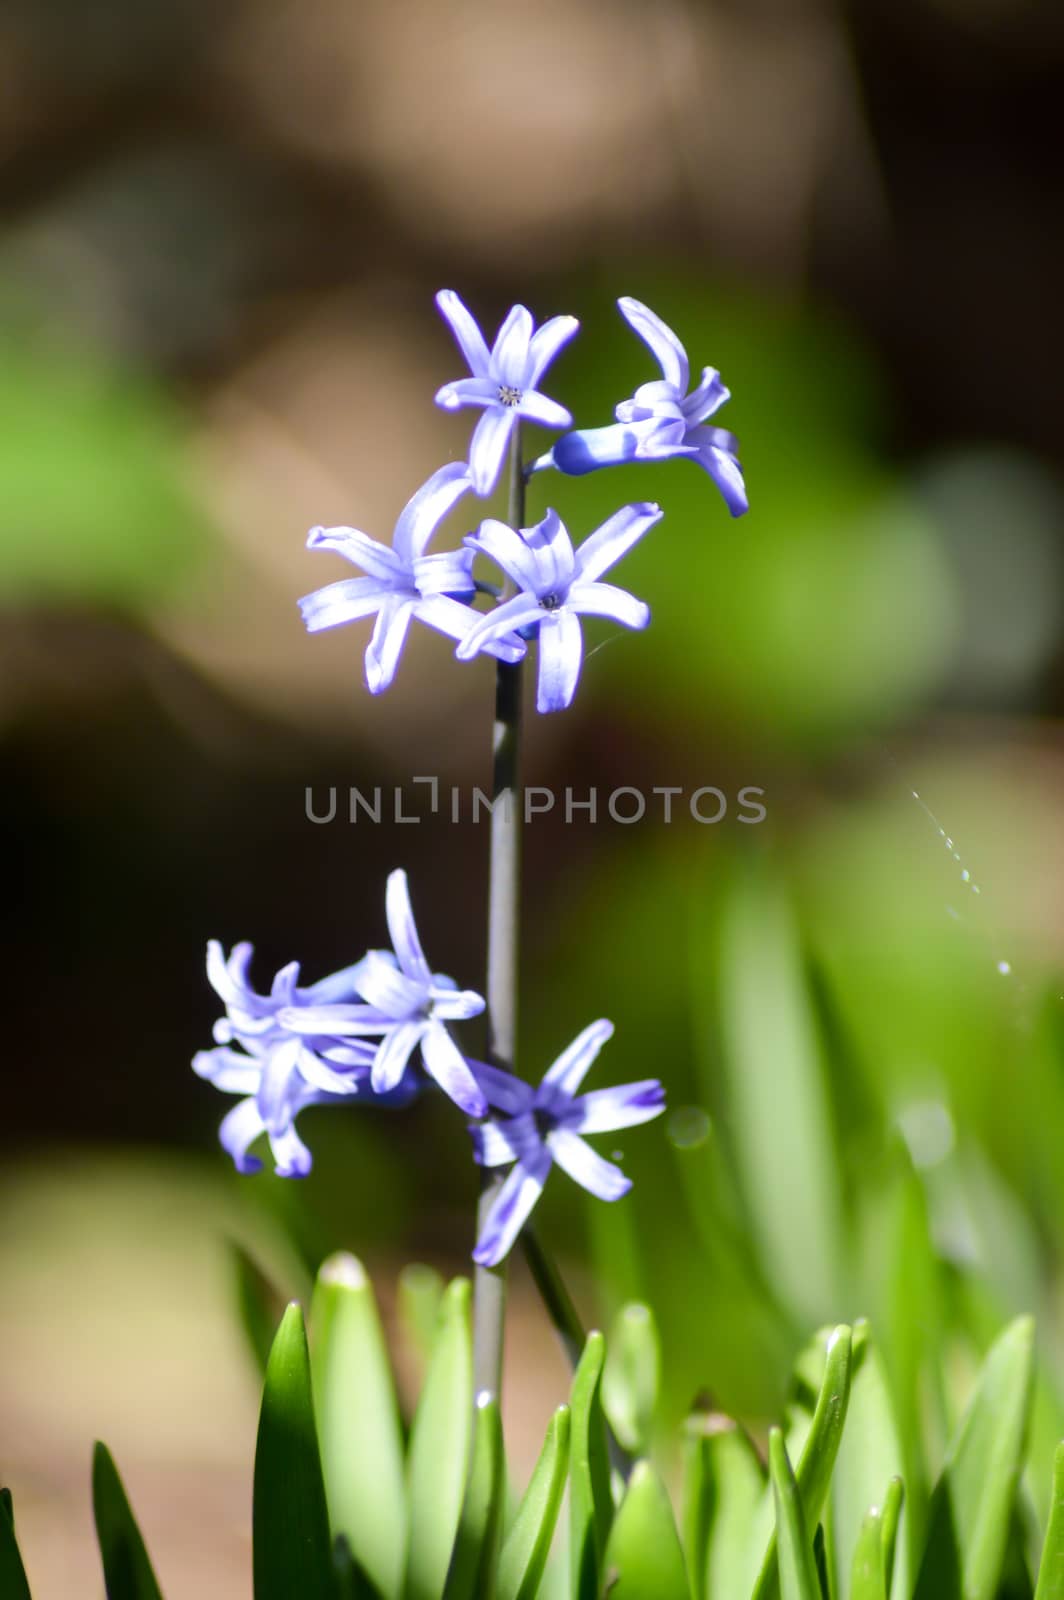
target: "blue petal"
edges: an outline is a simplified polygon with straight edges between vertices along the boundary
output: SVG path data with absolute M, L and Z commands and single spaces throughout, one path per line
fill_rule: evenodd
M 632 629 L 641 630 L 648 626 L 650 618 L 650 608 L 627 591 L 615 585 L 606 583 L 581 583 L 574 584 L 570 593 L 569 604 L 573 611 L 581 615 L 592 615 L 607 618 Z
M 488 347 L 476 321 L 455 291 L 445 289 L 438 292 L 435 298 L 437 306 L 449 325 L 467 361 L 474 376 L 487 377 L 490 361 Z
M 577 571 L 582 581 L 595 581 L 626 554 L 664 516 L 661 507 L 655 502 L 641 502 L 624 506 L 610 517 L 582 542 L 576 554 Z
M 226 1116 L 219 1127 L 219 1139 L 223 1147 L 231 1157 L 238 1172 L 247 1175 L 261 1170 L 262 1161 L 247 1154 L 249 1147 L 265 1130 L 254 1097 L 240 1102 Z
M 550 1156 L 544 1151 L 540 1161 L 532 1171 L 522 1163 L 517 1165 L 506 1179 L 490 1209 L 473 1254 L 474 1261 L 483 1266 L 496 1266 L 508 1253 L 538 1200 L 550 1168 Z
M 377 612 L 391 591 L 379 578 L 371 577 L 337 581 L 301 598 L 298 603 L 304 624 L 309 632 L 315 632 L 362 619 Z
M 555 1061 L 544 1077 L 542 1084 L 560 1091 L 568 1097 L 574 1094 L 605 1043 L 612 1037 L 614 1030 L 613 1024 L 607 1019 L 601 1019 L 587 1026 Z
M 544 714 L 567 708 L 572 702 L 580 676 L 583 658 L 583 639 L 579 619 L 575 612 L 564 609 L 543 613 L 538 635 L 539 649 L 537 689 L 537 711 Z
M 403 973 L 423 989 L 431 982 L 431 971 L 420 941 L 411 905 L 407 875 L 401 868 L 389 873 L 386 886 L 386 917 L 393 948 Z M 364 990 L 365 998 L 376 1004 L 373 996 Z
M 594 1091 L 574 1099 L 565 1119 L 565 1126 L 580 1134 L 611 1132 L 646 1122 L 658 1116 L 665 1109 L 665 1090 L 658 1080 L 645 1080 L 639 1082 Z
M 618 1167 L 602 1158 L 578 1135 L 564 1128 L 557 1128 L 548 1134 L 547 1141 L 554 1160 L 578 1183 L 595 1196 L 605 1201 L 615 1201 L 628 1192 L 632 1183 Z
M 371 639 L 366 651 L 364 667 L 367 686 L 371 694 L 378 694 L 385 691 L 393 681 L 417 602 L 416 595 L 388 595 L 379 610 Z
M 486 409 L 479 420 L 472 436 L 469 455 L 469 468 L 474 491 L 482 498 L 492 492 L 498 479 L 513 429 L 517 421 L 516 410 L 500 405 Z
M 442 1022 L 432 1021 L 423 1030 L 420 1041 L 422 1059 L 425 1069 L 452 1101 L 470 1117 L 483 1117 L 488 1109 L 487 1102 L 468 1064 Z
M 469 471 L 464 462 L 449 462 L 435 472 L 413 494 L 400 513 L 393 532 L 393 550 L 395 559 L 408 578 L 414 561 L 424 553 L 439 524 L 471 487 Z
M 526 383 L 534 388 L 565 343 L 576 333 L 579 327 L 578 319 L 571 316 L 555 316 L 542 325 L 534 334 L 530 342 Z
M 500 327 L 491 355 L 491 375 L 502 383 L 520 389 L 526 387 L 530 365 L 530 345 L 534 324 L 531 314 L 523 305 L 517 304 L 512 307 Z
M 580 476 L 601 468 L 625 463 L 637 459 L 639 452 L 639 433 L 633 425 L 616 423 L 604 427 L 572 431 L 556 441 L 549 455 L 549 463 L 567 475 Z M 537 468 L 548 463 L 547 456 L 536 463 Z
M 618 300 L 619 309 L 632 328 L 647 345 L 660 364 L 664 378 L 681 394 L 686 392 L 689 381 L 689 364 L 685 349 L 673 330 L 645 305 L 632 297 L 623 297 Z

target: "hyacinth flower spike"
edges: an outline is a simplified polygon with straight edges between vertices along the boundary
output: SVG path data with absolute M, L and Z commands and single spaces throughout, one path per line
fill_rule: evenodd
M 513 1163 L 490 1208 L 472 1256 L 480 1266 L 495 1266 L 507 1255 L 535 1206 L 554 1163 L 597 1198 L 614 1202 L 628 1192 L 632 1183 L 617 1166 L 598 1155 L 585 1141 L 584 1135 L 617 1131 L 653 1119 L 665 1108 L 664 1087 L 654 1079 L 579 1095 L 577 1091 L 605 1042 L 613 1035 L 613 1024 L 604 1019 L 589 1025 L 553 1063 L 537 1089 L 488 1064 L 474 1063 L 474 1069 L 491 1106 L 502 1115 L 470 1126 L 476 1162 L 489 1168 Z
M 308 632 L 316 632 L 373 615 L 377 618 L 365 656 L 365 679 L 370 692 L 378 695 L 392 684 L 412 620 L 416 619 L 455 640 L 462 640 L 478 620 L 478 614 L 467 602 L 475 592 L 471 573 L 472 559 L 466 550 L 427 555 L 425 550 L 440 523 L 470 488 L 469 474 L 463 463 L 449 463 L 432 475 L 410 499 L 397 519 L 391 547 L 350 526 L 311 529 L 306 547 L 333 551 L 363 570 L 369 576 L 335 582 L 300 599 L 299 606 Z M 520 660 L 525 648 L 518 638 L 496 637 L 490 653 L 507 662 Z
M 491 493 L 497 482 L 512 431 L 520 418 L 551 428 L 570 428 L 573 420 L 568 410 L 539 391 L 537 385 L 555 356 L 580 327 L 576 317 L 556 316 L 535 330 L 532 315 L 523 305 L 514 305 L 502 323 L 491 350 L 472 314 L 453 290 L 440 290 L 435 300 L 469 365 L 471 376 L 445 384 L 436 394 L 436 404 L 451 411 L 467 405 L 484 408 L 473 434 L 468 459 L 473 489 L 481 497 Z
M 536 527 L 519 531 L 490 518 L 465 542 L 471 550 L 488 556 L 517 584 L 518 594 L 481 617 L 458 646 L 458 658 L 467 659 L 513 630 L 535 631 L 539 644 L 537 707 L 541 714 L 569 707 L 574 696 L 584 660 L 580 615 L 603 616 L 631 629 L 645 629 L 650 619 L 649 607 L 621 588 L 599 580 L 664 515 L 658 505 L 648 502 L 622 507 L 574 550 L 565 526 L 552 509 Z
M 748 511 L 748 501 L 734 434 L 706 423 L 731 397 L 715 369 L 704 368 L 699 382 L 689 393 L 690 367 L 685 348 L 671 328 L 642 302 L 626 296 L 617 302 L 622 314 L 658 361 L 663 377 L 640 386 L 632 397 L 615 406 L 616 423 L 606 427 L 570 432 L 534 464 L 533 471 L 552 466 L 570 475 L 581 475 L 605 466 L 686 457 L 695 460 L 716 483 L 733 517 Z
M 387 878 L 386 915 L 394 951 L 371 950 L 357 969 L 358 1003 L 329 1003 L 281 1012 L 281 1021 L 297 1032 L 354 1039 L 382 1035 L 372 1055 L 371 1083 L 375 1094 L 388 1094 L 402 1084 L 414 1050 L 419 1048 L 423 1068 L 461 1109 L 471 1116 L 483 1116 L 487 1108 L 484 1094 L 445 1024 L 471 1018 L 484 1011 L 484 998 L 472 991 L 459 991 L 452 978 L 432 971 L 423 952 L 412 911 L 406 873 L 397 869 Z
M 263 1163 L 248 1153 L 253 1142 L 263 1134 L 267 1135 L 278 1176 L 301 1177 L 310 1172 L 313 1158 L 294 1127 L 296 1116 L 308 1106 L 371 1097 L 371 1071 L 375 1050 L 371 1043 L 295 1032 L 282 1021 L 282 1015 L 356 995 L 357 966 L 332 975 L 307 988 L 298 987 L 299 963 L 291 963 L 276 974 L 268 996 L 254 990 L 247 975 L 253 952 L 251 944 L 236 944 L 227 960 L 218 942 L 208 944 L 207 969 L 209 980 L 226 1007 L 226 1015 L 214 1025 L 215 1048 L 198 1052 L 191 1062 L 196 1073 L 223 1092 L 245 1097 L 223 1118 L 219 1138 L 240 1173 L 256 1172 Z M 392 1103 L 406 1102 L 416 1090 L 415 1074 L 410 1074 L 392 1098 Z

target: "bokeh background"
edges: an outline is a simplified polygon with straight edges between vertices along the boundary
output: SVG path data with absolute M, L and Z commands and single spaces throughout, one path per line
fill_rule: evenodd
M 362 625 L 308 639 L 295 600 L 343 573 L 303 548 L 310 524 L 348 522 L 387 538 L 398 509 L 418 482 L 465 449 L 468 419 L 432 407 L 432 393 L 460 369 L 431 295 L 453 285 L 492 326 L 515 298 L 585 325 L 551 375 L 585 426 L 609 420 L 613 404 L 654 373 L 619 317 L 617 294 L 649 302 L 724 373 L 754 509 L 736 524 L 688 463 L 533 484 L 532 505 L 557 507 L 579 535 L 627 497 L 662 501 L 667 518 L 626 564 L 622 582 L 652 603 L 652 630 L 595 642 L 572 712 L 530 728 L 529 782 L 605 795 L 618 786 L 715 785 L 733 798 L 719 824 L 536 819 L 527 839 L 522 1064 L 530 1077 L 589 1019 L 618 1023 L 599 1082 L 655 1073 L 667 1081 L 673 1114 L 623 1142 L 636 1189 L 616 1208 L 596 1207 L 558 1177 L 542 1209 L 588 1319 L 608 1317 L 626 1295 L 655 1300 L 677 1415 L 698 1388 L 754 1422 L 773 1414 L 791 1355 L 824 1318 L 877 1315 L 896 1366 L 914 1356 L 898 1308 L 912 1292 L 914 1236 L 956 1269 L 956 1293 L 921 1303 L 928 1333 L 957 1314 L 959 1352 L 1013 1308 L 1038 1309 L 1054 1420 L 1064 1211 L 1060 72 L 1064 15 L 1038 0 L 8 0 L 0 17 L 0 738 L 6 867 L 4 1166 L 0 1172 L 0 1470 L 15 1489 L 30 1574 L 45 1595 L 97 1594 L 88 1493 L 90 1441 L 102 1434 L 117 1452 L 169 1594 L 249 1594 L 249 1491 L 258 1379 L 235 1316 L 231 1243 L 238 1240 L 285 1293 L 302 1288 L 309 1265 L 342 1244 L 375 1270 L 389 1318 L 404 1261 L 462 1270 L 475 1195 L 465 1136 L 445 1106 L 427 1102 L 405 1116 L 312 1112 L 304 1119 L 318 1163 L 305 1185 L 235 1179 L 213 1142 L 225 1104 L 194 1077 L 217 1007 L 202 974 L 207 936 L 255 941 L 262 979 L 297 956 L 314 978 L 383 940 L 383 883 L 396 864 L 408 871 L 434 961 L 479 983 L 486 895 L 486 826 L 427 817 L 416 826 L 349 825 L 347 788 L 487 783 L 492 673 L 458 665 L 437 635 L 414 637 L 392 692 L 373 701 L 361 685 Z M 507 1401 L 518 1461 L 531 1450 L 565 1373 L 520 1268 L 516 1270 Z M 341 789 L 338 820 L 306 819 L 307 786 Z M 752 828 L 737 821 L 737 790 L 759 786 L 769 815 Z

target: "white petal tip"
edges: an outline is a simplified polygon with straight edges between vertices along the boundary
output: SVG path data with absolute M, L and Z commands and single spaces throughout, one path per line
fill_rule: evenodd
M 351 1290 L 363 1290 L 367 1285 L 369 1280 L 363 1265 L 353 1254 L 346 1252 L 339 1252 L 326 1260 L 319 1271 L 319 1279 L 323 1284 Z

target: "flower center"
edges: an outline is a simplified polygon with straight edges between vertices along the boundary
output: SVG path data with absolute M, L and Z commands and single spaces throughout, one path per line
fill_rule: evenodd
M 498 400 L 504 407 L 515 407 L 521 403 L 523 396 L 522 390 L 507 384 L 501 384 L 498 389 Z
M 536 1130 L 541 1139 L 545 1139 L 548 1134 L 555 1129 L 556 1123 L 554 1116 L 547 1110 L 536 1108 L 532 1114 Z
M 562 597 L 554 591 L 540 598 L 539 603 L 541 607 L 549 612 L 556 611 L 562 604 Z

